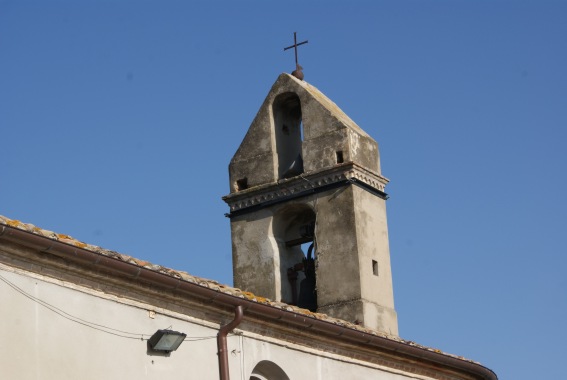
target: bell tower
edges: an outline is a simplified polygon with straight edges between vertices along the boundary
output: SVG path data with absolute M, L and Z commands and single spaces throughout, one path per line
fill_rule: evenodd
M 377 143 L 315 87 L 288 74 L 281 74 L 272 87 L 229 165 L 230 194 L 223 198 L 230 208 L 234 285 L 257 295 L 309 309 L 394 335 L 398 334 L 397 318 L 394 307 L 385 201 L 387 196 L 384 190 L 388 180 L 381 175 Z

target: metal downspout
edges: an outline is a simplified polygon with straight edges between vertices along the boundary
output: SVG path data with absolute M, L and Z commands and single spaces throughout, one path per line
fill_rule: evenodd
M 221 327 L 217 335 L 218 358 L 219 364 L 219 370 L 220 380 L 230 380 L 228 360 L 227 337 L 228 333 L 230 332 L 239 325 L 243 317 L 243 305 L 238 305 L 235 309 L 235 318 L 229 323 Z

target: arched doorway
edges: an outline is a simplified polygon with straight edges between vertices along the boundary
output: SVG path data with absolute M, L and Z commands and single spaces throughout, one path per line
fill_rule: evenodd
M 277 365 L 271 361 L 263 360 L 258 363 L 254 368 L 250 377 L 250 380 L 289 380 L 289 378 L 283 370 Z

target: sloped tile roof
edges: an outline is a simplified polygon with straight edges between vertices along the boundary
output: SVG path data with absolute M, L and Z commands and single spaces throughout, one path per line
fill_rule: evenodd
M 271 300 L 240 289 L 221 284 L 216 281 L 194 276 L 186 272 L 175 270 L 138 259 L 134 257 L 86 243 L 77 240 L 68 235 L 58 233 L 40 228 L 32 224 L 20 222 L 0 215 L 0 226 L 3 225 L 25 231 L 73 246 L 141 267 L 172 277 L 226 294 L 262 304 L 278 309 L 296 313 L 307 317 L 325 321 L 335 325 L 359 331 L 368 334 L 385 338 L 429 351 L 434 352 L 476 364 L 478 363 L 460 356 L 449 354 L 437 349 L 420 345 L 412 341 L 406 340 L 383 332 L 377 331 L 320 313 L 315 313 L 308 310 L 284 303 Z

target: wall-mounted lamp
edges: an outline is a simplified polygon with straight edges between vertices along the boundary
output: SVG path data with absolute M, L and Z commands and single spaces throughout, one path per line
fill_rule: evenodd
M 168 353 L 176 350 L 185 339 L 187 335 L 183 333 L 170 330 L 158 330 L 148 341 L 149 344 L 152 350 L 159 351 L 163 351 Z

